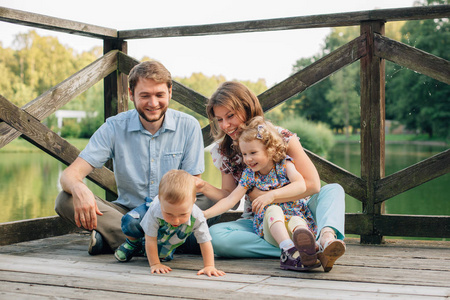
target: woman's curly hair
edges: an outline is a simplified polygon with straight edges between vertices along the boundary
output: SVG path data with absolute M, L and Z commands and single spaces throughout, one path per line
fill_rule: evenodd
M 256 139 L 262 142 L 266 149 L 268 156 L 272 159 L 274 163 L 278 163 L 287 157 L 286 156 L 287 146 L 283 139 L 281 135 L 275 127 L 270 121 L 264 120 L 264 118 L 260 116 L 256 116 L 248 122 L 248 124 L 243 126 L 240 134 L 238 138 L 234 143 L 239 150 L 239 142 L 243 141 L 246 142 L 250 142 Z

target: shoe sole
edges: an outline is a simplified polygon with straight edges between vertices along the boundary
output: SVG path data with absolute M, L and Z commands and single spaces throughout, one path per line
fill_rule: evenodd
M 296 267 L 292 266 L 293 267 L 287 266 L 280 266 L 281 269 L 285 270 L 302 271 L 308 271 L 317 268 L 321 266 L 321 264 L 320 262 L 313 265 L 300 267 Z
M 299 252 L 302 264 L 306 267 L 313 266 L 317 264 L 317 260 L 316 247 L 315 239 L 313 235 L 308 228 L 299 228 L 294 231 L 293 236 L 293 241 L 295 246 Z
M 329 272 L 333 267 L 336 260 L 344 254 L 346 249 L 344 242 L 343 242 L 339 240 L 335 240 L 329 244 L 319 256 L 319 259 L 321 262 L 325 272 Z

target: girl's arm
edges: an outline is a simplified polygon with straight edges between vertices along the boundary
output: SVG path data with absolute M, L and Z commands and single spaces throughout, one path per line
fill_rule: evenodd
M 297 138 L 291 138 L 288 144 L 287 155 L 293 158 L 295 167 L 297 171 L 301 174 L 304 179 L 306 187 L 306 191 L 299 196 L 286 198 L 282 198 L 276 199 L 278 203 L 288 202 L 303 198 L 310 196 L 319 192 L 321 184 L 319 175 L 314 165 L 304 150 Z M 250 199 L 252 200 L 268 192 L 262 191 L 257 189 L 253 189 L 253 190 L 249 195 Z
M 213 217 L 224 213 L 230 209 L 234 207 L 234 205 L 238 203 L 245 194 L 246 190 L 243 186 L 239 185 L 233 190 L 231 194 L 216 203 L 215 205 L 204 211 L 204 216 L 208 219 Z
M 301 195 L 305 193 L 306 189 L 305 181 L 300 173 L 296 170 L 295 166 L 292 162 L 288 161 L 286 163 L 286 173 L 290 183 L 280 188 L 275 189 L 271 190 L 256 198 L 252 203 L 252 210 L 256 213 L 260 213 L 264 207 L 272 203 L 281 203 L 286 202 L 285 199 L 302 199 Z

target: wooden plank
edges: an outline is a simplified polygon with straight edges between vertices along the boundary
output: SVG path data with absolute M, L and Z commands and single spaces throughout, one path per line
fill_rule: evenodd
M 53 87 L 35 99 L 24 106 L 22 108 L 38 120 L 41 121 L 69 102 L 71 100 L 91 87 L 100 80 L 112 72 L 117 69 L 117 51 L 112 51 L 95 61 L 57 85 Z M 0 148 L 6 145 L 20 135 L 20 132 L 11 127 L 7 123 L 0 122 Z
M 63 19 L 48 16 L 14 9 L 4 7 L 0 7 L 0 21 L 1 21 L 45 29 L 73 34 L 90 37 L 101 38 L 117 38 L 118 34 L 117 30 L 109 28 Z
M 374 33 L 379 33 L 384 34 L 384 22 L 361 22 L 361 34 L 367 35 L 366 43 L 367 51 L 367 55 L 360 59 L 361 119 L 361 177 L 367 184 L 367 198 L 363 205 L 363 212 L 370 215 L 379 214 L 384 213 L 384 205 L 375 203 L 374 183 L 385 175 L 385 87 L 385 65 L 383 60 L 374 56 Z M 371 235 L 362 235 L 361 240 L 368 243 L 380 243 L 383 238 L 374 231 Z
M 425 237 L 446 238 L 450 238 L 450 216 L 423 216 L 413 215 L 415 216 L 407 215 L 382 215 L 374 217 L 374 225 L 377 231 L 379 231 L 381 235 L 397 236 L 414 237 Z
M 27 112 L 16 106 L 0 95 L 0 119 L 4 121 L 18 131 L 22 133 L 23 138 L 68 166 L 71 163 L 77 158 L 80 151 L 75 147 L 52 131 Z M 117 193 L 117 189 L 113 172 L 104 167 L 100 169 L 96 169 L 87 177 L 102 187 L 112 192 Z
M 448 288 L 440 288 L 419 286 L 405 285 L 378 284 L 370 283 L 348 282 L 341 282 L 321 280 L 298 279 L 279 277 L 270 277 L 259 284 L 258 286 L 273 286 L 284 287 L 301 286 L 313 289 L 328 289 L 330 292 L 334 290 L 338 291 L 359 292 L 378 293 L 387 295 L 386 294 L 412 295 L 427 296 L 436 296 L 443 297 L 447 296 L 450 291 Z M 362 296 L 365 300 L 366 295 Z
M 373 284 L 366 284 L 363 286 L 356 286 L 361 289 L 355 289 L 355 286 L 353 282 L 343 282 L 339 283 L 340 289 L 329 289 L 329 281 L 324 281 L 322 287 L 312 287 L 308 286 L 308 282 L 298 282 L 285 286 L 275 286 L 264 283 L 257 285 L 253 285 L 243 288 L 241 291 L 251 295 L 260 295 L 258 294 L 270 295 L 274 298 L 281 295 L 284 297 L 299 297 L 299 295 L 308 295 L 303 299 L 382 299 L 403 297 L 410 299 L 434 299 L 429 295 L 415 295 L 408 291 L 408 287 L 390 292 L 384 292 L 382 289 L 376 290 L 380 286 L 372 287 Z
M 119 74 L 119 71 L 116 69 L 103 79 L 104 85 L 104 114 L 105 120 L 110 117 L 116 115 L 120 112 L 126 111 L 125 108 L 128 109 L 128 97 L 126 93 L 126 99 L 123 98 L 123 90 L 127 91 L 128 83 L 125 88 L 121 86 L 123 79 Z M 126 53 L 127 49 L 127 44 L 122 40 L 104 40 L 103 46 L 104 56 L 111 51 L 115 51 L 117 53 L 120 51 Z M 119 85 L 120 87 L 120 94 L 119 91 Z
M 388 176 L 377 181 L 376 184 L 376 203 L 378 203 L 386 200 L 426 182 L 450 172 L 450 149 L 442 152 L 422 161 Z
M 124 39 L 157 38 L 164 37 L 196 36 L 254 32 L 311 28 L 335 27 L 346 26 L 355 26 L 364 21 L 373 21 L 377 20 L 392 21 L 444 18 L 450 16 L 450 5 L 429 6 L 389 9 L 384 9 L 365 11 L 318 15 L 283 18 L 235 22 L 189 26 L 180 26 L 160 28 L 145 29 L 125 30 L 118 31 L 119 38 Z
M 303 91 L 326 78 L 335 72 L 348 65 L 356 61 L 366 55 L 365 45 L 366 41 L 366 35 L 362 35 L 344 45 L 298 72 L 271 88 L 259 95 L 258 97 L 265 112 L 280 104 L 296 94 Z
M 207 98 L 199 93 L 189 88 L 174 80 L 173 81 L 173 90 L 172 99 L 183 105 L 188 108 L 197 113 L 207 118 L 206 110 L 205 106 L 206 104 Z M 128 74 L 135 65 L 140 62 L 131 57 L 123 53 L 119 52 L 119 71 Z
M 348 234 L 367 235 L 371 233 L 373 229 L 373 216 L 367 214 L 355 213 L 346 213 L 345 216 L 345 232 Z
M 377 34 L 374 35 L 375 43 L 375 55 L 393 62 L 397 64 L 418 72 L 450 85 L 450 62 L 442 58 L 433 55 L 421 50 L 399 42 L 390 39 L 384 36 Z
M 15 243 L 44 238 L 51 236 L 61 235 L 79 231 L 79 229 L 65 221 L 58 216 L 48 217 L 36 219 L 2 223 L 0 226 L 0 236 L 3 236 L 0 240 L 0 245 L 7 245 Z

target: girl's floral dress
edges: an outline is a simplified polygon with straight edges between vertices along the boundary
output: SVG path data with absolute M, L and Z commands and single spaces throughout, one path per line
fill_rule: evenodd
M 258 172 L 254 172 L 249 168 L 245 169 L 240 180 L 239 184 L 248 190 L 250 190 L 255 187 L 263 191 L 267 191 L 285 186 L 290 183 L 286 173 L 286 160 L 293 161 L 289 156 L 287 158 L 276 164 L 268 174 L 264 175 Z M 317 228 L 311 212 L 307 206 L 307 202 L 303 199 L 298 199 L 298 200 L 282 203 L 273 203 L 265 207 L 262 212 L 254 215 L 253 222 L 253 228 L 255 233 L 262 237 L 264 236 L 263 229 L 264 214 L 269 206 L 276 205 L 280 206 L 285 216 L 285 222 L 288 222 L 292 216 L 298 216 L 306 221 L 310 230 L 316 235 L 317 231 Z
M 226 174 L 231 174 L 235 180 L 236 184 L 238 184 L 246 167 L 240 154 L 236 154 L 235 156 L 230 158 L 222 154 L 219 148 L 219 143 L 215 143 L 210 151 L 213 161 L 214 165 L 222 172 Z M 252 206 L 248 196 L 246 195 L 244 202 L 244 206 L 243 213 L 241 217 L 245 219 L 253 219 L 254 215 L 252 211 Z M 282 136 L 285 143 L 289 142 L 291 138 L 298 138 L 295 134 L 287 130 L 277 126 L 278 131 Z M 308 201 L 310 197 L 305 197 L 304 202 Z

